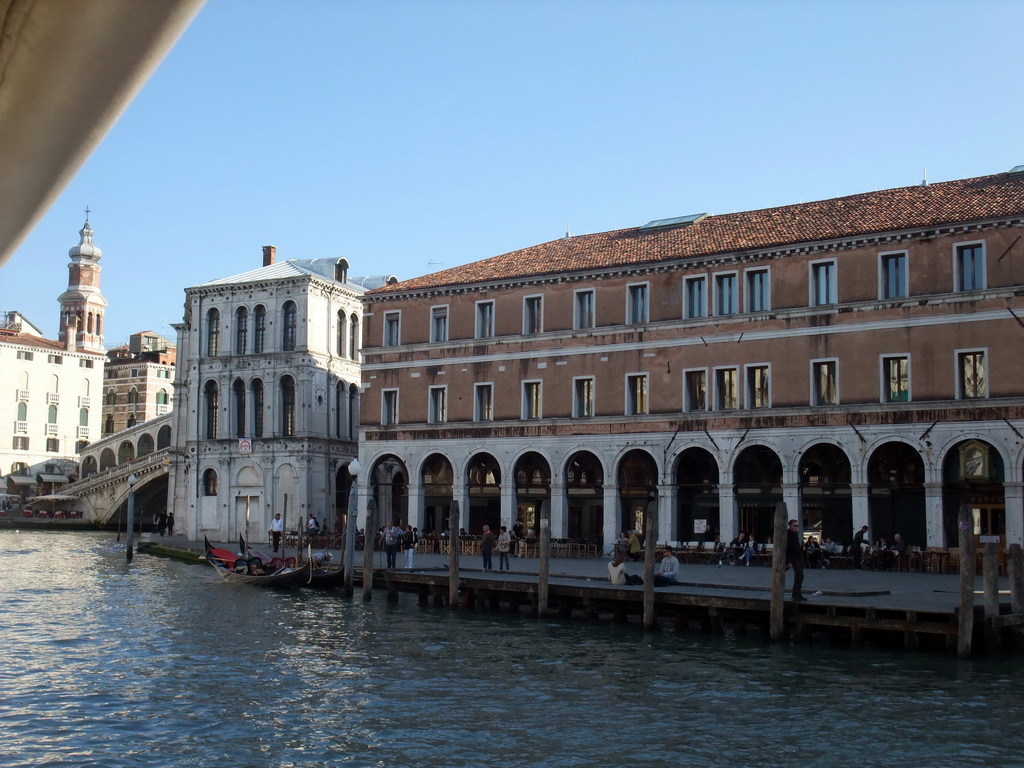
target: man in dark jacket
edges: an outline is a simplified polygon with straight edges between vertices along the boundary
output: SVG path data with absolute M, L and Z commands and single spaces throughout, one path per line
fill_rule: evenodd
M 868 530 L 868 526 L 864 524 L 854 535 L 851 547 L 851 552 L 853 560 L 853 567 L 856 569 L 862 569 L 862 552 L 864 541 L 864 537 Z
M 798 602 L 807 600 L 802 594 L 803 572 L 804 568 L 803 553 L 801 546 L 802 541 L 797 520 L 790 520 L 788 524 L 786 550 L 786 564 L 794 570 L 794 578 L 792 590 L 792 600 Z

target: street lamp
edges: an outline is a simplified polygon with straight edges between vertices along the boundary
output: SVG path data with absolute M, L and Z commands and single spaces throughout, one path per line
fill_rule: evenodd
M 350 596 L 354 593 L 353 582 L 353 567 L 355 547 L 356 517 L 358 505 L 358 496 L 357 479 L 361 467 L 357 459 L 353 458 L 347 466 L 351 481 L 348 499 L 348 507 L 346 523 L 344 567 L 344 581 L 346 595 Z
M 129 487 L 127 518 L 127 562 L 131 564 L 133 557 L 133 541 L 134 531 L 135 501 L 134 488 L 137 482 L 137 477 L 133 472 L 127 479 Z

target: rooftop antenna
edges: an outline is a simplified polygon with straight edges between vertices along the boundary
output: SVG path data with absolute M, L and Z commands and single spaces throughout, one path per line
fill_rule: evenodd
M 927 168 L 923 168 L 923 179 L 920 186 L 924 187 L 928 186 L 927 173 Z
M 565 238 L 571 238 L 573 235 L 571 231 L 571 226 L 569 221 L 568 223 L 567 221 Z
M 437 266 L 443 265 L 443 263 L 442 262 L 438 262 L 431 260 L 430 262 L 429 260 L 427 265 L 429 269 L 436 265 Z

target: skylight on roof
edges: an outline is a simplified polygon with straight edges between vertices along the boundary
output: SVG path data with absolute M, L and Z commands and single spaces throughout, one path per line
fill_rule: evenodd
M 707 217 L 707 212 L 658 220 L 653 220 L 639 227 L 639 230 L 646 230 L 672 228 L 685 227 L 697 223 Z
M 1024 165 L 1017 165 L 1008 172 L 1010 174 L 1020 174 L 1024 173 Z

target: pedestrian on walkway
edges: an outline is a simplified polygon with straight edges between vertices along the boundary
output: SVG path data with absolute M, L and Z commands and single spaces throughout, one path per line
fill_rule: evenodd
M 387 568 L 392 569 L 397 568 L 397 553 L 402 532 L 400 528 L 393 521 L 389 521 L 382 534 L 384 548 L 386 554 Z
M 401 546 L 405 553 L 406 564 L 405 567 L 411 570 L 413 566 L 414 551 L 418 540 L 418 538 L 411 525 L 407 525 L 405 531 L 402 535 L 401 542 Z
M 786 551 L 786 560 L 788 567 L 793 569 L 794 577 L 792 592 L 792 600 L 799 603 L 808 599 L 802 595 L 802 590 L 804 563 L 804 556 L 801 545 L 801 537 L 799 531 L 799 523 L 795 520 L 790 520 L 788 524 Z
M 483 566 L 483 570 L 488 571 L 492 569 L 492 552 L 495 542 L 495 538 L 488 525 L 483 525 L 483 534 L 481 540 L 481 550 Z
M 853 541 L 851 548 L 851 552 L 853 559 L 853 565 L 854 569 L 862 569 L 862 559 L 864 540 L 865 536 L 868 531 L 868 525 L 863 525 L 861 529 L 854 534 Z
M 271 537 L 271 541 L 274 553 L 278 552 L 280 547 L 283 530 L 283 521 L 280 513 L 276 513 L 274 518 L 271 522 L 269 532 Z
M 510 570 L 509 559 L 511 544 L 511 535 L 506 526 L 501 526 L 499 535 L 497 541 L 497 549 L 499 556 L 499 570 Z

